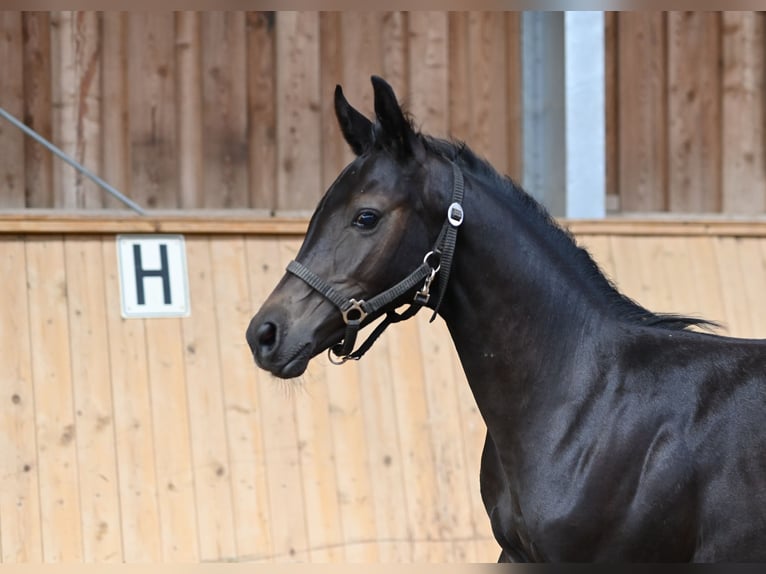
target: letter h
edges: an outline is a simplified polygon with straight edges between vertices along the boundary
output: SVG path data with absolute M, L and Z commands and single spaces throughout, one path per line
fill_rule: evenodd
M 167 247 L 164 243 L 159 245 L 160 253 L 160 269 L 148 270 L 143 268 L 142 263 L 141 248 L 139 244 L 134 244 L 133 249 L 136 281 L 137 299 L 139 305 L 145 305 L 144 278 L 149 277 L 162 277 L 164 301 L 166 305 L 171 304 L 171 295 L 169 269 L 167 251 Z

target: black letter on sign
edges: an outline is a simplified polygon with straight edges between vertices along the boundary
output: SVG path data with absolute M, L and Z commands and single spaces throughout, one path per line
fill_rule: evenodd
M 141 249 L 138 244 L 134 244 L 133 247 L 138 305 L 145 305 L 144 283 L 143 282 L 145 277 L 156 276 L 161 277 L 163 282 L 164 304 L 171 304 L 171 298 L 169 268 L 167 253 L 167 246 L 164 244 L 159 244 L 161 264 L 160 268 L 155 270 L 145 270 L 142 265 Z

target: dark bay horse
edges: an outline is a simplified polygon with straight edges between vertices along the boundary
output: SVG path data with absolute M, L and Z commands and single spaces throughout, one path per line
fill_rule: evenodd
M 705 322 L 688 317 L 654 314 L 621 294 L 600 271 L 589 255 L 527 194 L 462 145 L 417 133 L 386 81 L 373 76 L 375 122 L 351 107 L 338 86 L 335 96 L 336 114 L 343 134 L 356 156 L 328 190 L 313 216 L 302 247 L 286 273 L 248 327 L 247 339 L 258 365 L 283 379 L 301 375 L 312 357 L 328 349 L 339 359 L 359 358 L 386 326 L 427 307 L 446 322 L 487 429 L 480 474 L 481 494 L 504 561 L 766 561 L 766 342 L 734 339 L 688 329 Z M 383 316 L 371 338 L 354 351 L 357 329 Z

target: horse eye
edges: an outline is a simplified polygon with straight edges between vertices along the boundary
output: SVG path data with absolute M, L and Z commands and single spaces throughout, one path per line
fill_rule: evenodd
M 369 210 L 361 210 L 356 216 L 353 222 L 353 225 L 362 229 L 368 230 L 374 228 L 377 224 L 379 220 L 379 215 L 375 211 Z

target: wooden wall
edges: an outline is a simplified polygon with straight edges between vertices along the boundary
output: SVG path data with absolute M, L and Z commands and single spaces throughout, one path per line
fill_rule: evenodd
M 665 211 L 683 213 L 757 214 L 766 212 L 766 151 L 764 77 L 766 71 L 764 25 L 766 14 L 759 12 L 643 12 L 611 13 L 607 16 L 607 62 L 608 188 L 619 200 L 614 202 L 621 212 Z
M 0 56 L 5 65 L 0 80 L 0 105 L 15 114 L 146 208 L 253 208 L 269 210 L 312 210 L 321 194 L 351 157 L 337 130 L 332 104 L 334 86 L 341 82 L 350 101 L 369 115 L 372 111 L 371 74 L 386 77 L 422 125 L 434 134 L 464 137 L 504 171 L 519 172 L 519 14 L 422 12 L 134 12 L 66 12 L 44 13 L 0 12 Z M 0 207 L 119 207 L 88 183 L 3 121 L 0 125 Z
M 341 82 L 352 102 L 369 114 L 373 105 L 369 77 L 373 72 L 388 78 L 426 132 L 463 139 L 502 171 L 522 181 L 521 132 L 520 14 L 495 12 L 0 12 L 0 104 L 147 208 L 250 208 L 268 211 L 311 211 L 320 195 L 351 156 L 338 134 L 332 110 L 332 88 Z M 766 212 L 765 62 L 764 12 L 607 12 L 606 24 L 608 208 L 617 213 L 654 212 L 752 214 Z M 0 119 L 0 208 L 98 208 L 122 206 Z
M 391 328 L 362 361 L 337 367 L 318 357 L 298 383 L 283 383 L 256 370 L 244 339 L 246 325 L 296 252 L 300 236 L 255 233 L 221 223 L 209 233 L 191 233 L 189 222 L 169 221 L 156 228 L 186 233 L 192 315 L 179 319 L 123 319 L 120 314 L 114 231 L 145 231 L 144 222 L 47 220 L 44 234 L 29 232 L 21 220 L 4 218 L 0 227 L 0 273 L 4 279 L 0 323 L 0 560 L 6 562 L 385 561 L 463 562 L 496 560 L 497 552 L 479 497 L 478 471 L 484 428 L 442 322 L 429 324 L 425 315 Z M 575 232 L 621 289 L 654 310 L 693 313 L 724 322 L 734 335 L 766 337 L 766 307 L 761 289 L 766 282 L 766 226 L 762 223 L 667 223 L 609 221 L 573 224 Z

